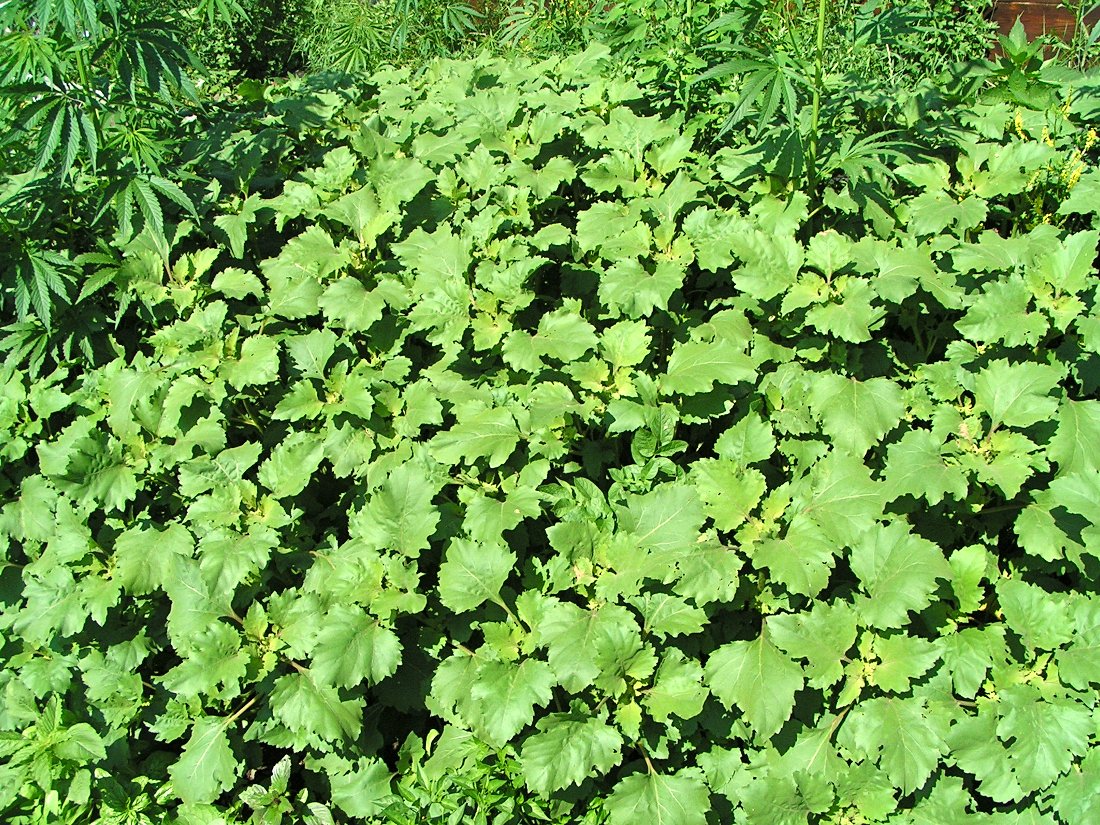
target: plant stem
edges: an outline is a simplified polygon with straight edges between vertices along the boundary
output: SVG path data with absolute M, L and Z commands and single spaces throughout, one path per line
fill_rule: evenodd
M 818 16 L 817 23 L 812 104 L 812 113 L 807 168 L 808 182 L 811 192 L 816 191 L 817 181 L 817 156 L 824 61 L 824 42 L 826 11 L 826 0 L 818 0 Z

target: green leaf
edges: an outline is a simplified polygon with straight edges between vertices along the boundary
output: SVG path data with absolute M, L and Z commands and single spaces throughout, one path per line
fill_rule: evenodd
M 237 631 L 223 623 L 216 623 L 209 626 L 196 635 L 193 653 L 189 657 L 165 674 L 162 681 L 166 688 L 179 696 L 196 697 L 206 695 L 219 699 L 232 699 L 240 694 L 240 681 L 245 678 L 249 658 L 247 654 L 241 651 L 241 639 Z
M 715 602 L 733 602 L 738 590 L 740 572 L 744 564 L 744 558 L 730 548 L 712 540 L 695 544 L 691 551 L 680 558 L 677 564 L 680 576 L 674 587 L 674 591 L 691 599 L 700 605 Z
M 925 674 L 941 657 L 937 644 L 925 639 L 903 635 L 876 637 L 874 645 L 875 654 L 879 660 L 875 666 L 871 681 L 886 692 L 903 694 L 909 690 L 911 682 Z
M 961 697 L 972 698 L 977 694 L 994 662 L 1004 660 L 1006 651 L 1004 626 L 992 625 L 985 628 L 965 628 L 942 638 L 943 650 L 943 660 L 951 675 L 955 690 Z
M 1055 251 L 1050 254 L 1038 256 L 1035 261 L 1034 274 L 1061 293 L 1077 294 L 1086 289 L 1095 278 L 1094 264 L 1097 256 L 1097 245 L 1100 240 L 1100 232 L 1093 230 L 1079 232 L 1066 236 L 1058 245 Z
M 444 562 L 439 571 L 439 593 L 444 605 L 456 612 L 463 612 L 474 609 L 487 601 L 500 602 L 499 591 L 516 565 L 516 554 L 504 547 L 497 545 L 487 545 L 457 537 L 449 545 Z
M 637 215 L 626 206 L 620 203 L 605 202 L 596 204 L 578 214 L 576 227 L 576 241 L 583 252 L 600 249 L 608 260 L 630 256 L 626 248 L 638 250 L 634 254 L 638 254 L 648 247 L 647 234 Z
M 803 671 L 762 634 L 753 641 L 736 641 L 719 647 L 710 657 L 705 668 L 706 680 L 712 692 L 726 708 L 738 707 L 762 741 L 776 734 L 791 715 L 795 701 L 795 693 L 803 687 Z
M 1090 739 L 1095 730 L 1090 709 L 1069 698 L 1046 698 L 1032 685 L 1012 685 L 998 692 L 1000 700 L 997 736 L 1007 744 L 1014 773 L 1025 793 L 1046 787 L 1071 767 L 1075 759 L 1088 753 Z
M 793 593 L 814 597 L 826 586 L 839 549 L 818 524 L 799 513 L 793 519 L 782 537 L 765 539 L 752 548 L 752 560 L 755 567 L 767 569 L 773 578 Z
M 229 613 L 228 597 L 213 593 L 210 586 L 203 577 L 198 563 L 189 557 L 174 555 L 163 585 L 171 601 L 171 607 L 167 621 L 169 635 L 178 653 L 188 654 L 198 650 L 203 631 Z
M 1063 823 L 1067 825 L 1091 825 L 1091 820 L 1100 802 L 1100 749 L 1093 748 L 1079 764 L 1079 770 L 1071 770 L 1057 782 L 1053 792 L 1054 807 Z
M 313 378 L 321 380 L 325 379 L 325 367 L 333 355 L 338 339 L 335 333 L 327 329 L 314 331 L 304 335 L 296 335 L 285 340 L 286 348 L 301 378 Z
M 1073 626 L 1066 601 L 1039 587 L 1016 579 L 998 581 L 996 587 L 998 599 L 1008 627 L 1019 636 L 1025 647 L 1034 650 L 1056 650 L 1071 639 L 1073 632 Z
M 624 607 L 608 604 L 586 610 L 571 603 L 549 600 L 535 626 L 540 642 L 548 648 L 548 660 L 558 680 L 570 692 L 577 693 L 592 685 L 601 674 L 601 660 L 606 658 L 605 651 L 612 649 L 625 628 L 637 639 L 638 633 L 632 614 Z
M 709 792 L 701 779 L 690 773 L 669 776 L 652 773 L 631 775 L 618 782 L 606 802 L 610 825 L 635 825 L 642 822 L 657 825 L 705 825 L 710 807 Z
M 435 533 L 440 517 L 439 509 L 432 503 L 439 487 L 429 482 L 424 472 L 411 464 L 401 464 L 388 474 L 379 488 L 371 496 L 366 506 L 350 520 L 355 534 L 375 549 L 392 549 L 414 558 L 429 547 L 429 539 Z
M 766 480 L 760 472 L 754 469 L 744 469 L 737 462 L 721 459 L 703 459 L 692 464 L 691 478 L 703 503 L 705 511 L 719 531 L 731 532 L 741 525 L 760 501 L 766 489 Z
M 640 262 L 632 257 L 617 260 L 601 276 L 598 292 L 600 300 L 613 311 L 612 316 L 624 314 L 631 319 L 649 317 L 656 309 L 665 310 L 673 294 L 682 287 L 686 274 L 684 264 L 678 260 L 657 260 L 650 271 Z
M 1057 463 L 1060 474 L 1100 470 L 1100 456 L 1094 446 L 1100 442 L 1100 400 L 1077 401 L 1065 397 L 1059 407 L 1057 417 L 1057 429 L 1048 446 L 1048 456 Z
M 167 524 L 164 530 L 136 526 L 119 535 L 115 541 L 114 558 L 114 570 L 124 588 L 135 595 L 145 595 L 165 586 L 173 570 L 173 557 L 178 556 L 189 558 L 194 554 L 194 539 L 185 527 L 177 523 Z
M 704 669 L 697 661 L 688 659 L 677 649 L 671 648 L 663 658 L 652 686 L 642 699 L 644 706 L 656 721 L 668 721 L 673 715 L 682 719 L 692 719 L 701 713 L 708 693 L 703 684 Z
M 834 802 L 835 795 L 829 781 L 819 774 L 799 770 L 791 775 L 771 775 L 752 781 L 741 796 L 741 804 L 747 816 L 747 821 L 753 825 L 804 825 L 809 815 L 826 813 Z
M 385 209 L 379 202 L 379 198 L 371 187 L 365 187 L 353 191 L 329 203 L 321 214 L 340 222 L 353 231 L 361 247 L 368 249 L 374 248 L 378 238 L 392 226 L 401 217 L 397 211 Z
M 501 748 L 532 722 L 535 714 L 534 708 L 550 702 L 555 681 L 553 671 L 545 662 L 527 659 L 518 664 L 512 662 L 486 661 L 467 656 L 453 656 L 439 666 L 432 683 L 432 696 L 445 707 L 454 707 L 465 722 L 480 738 L 494 747 Z
M 318 304 L 329 323 L 340 328 L 356 331 L 365 331 L 381 318 L 385 307 L 385 302 L 376 291 L 368 291 L 358 279 L 353 277 L 346 277 L 335 281 L 329 285 L 319 299 Z
M 705 518 L 701 500 L 693 488 L 680 484 L 662 484 L 643 495 L 632 495 L 627 498 L 627 507 L 618 510 L 619 529 L 632 534 L 639 547 L 670 553 L 686 550 L 696 544 Z
M 947 496 L 960 500 L 965 499 L 968 489 L 967 474 L 962 468 L 945 460 L 947 450 L 943 442 L 931 432 L 924 430 L 911 430 L 904 434 L 900 440 L 890 445 L 885 470 L 885 494 L 888 500 L 893 500 L 903 495 L 910 495 L 916 498 L 923 498 L 930 504 L 939 504 Z
M 719 457 L 733 462 L 743 467 L 769 459 L 774 453 L 776 442 L 772 425 L 755 413 L 749 413 L 721 434 L 715 442 L 714 451 Z
M 289 729 L 319 747 L 321 742 L 334 742 L 342 740 L 353 740 L 360 734 L 363 703 L 362 699 L 342 700 L 336 688 L 329 685 L 318 685 L 312 673 L 296 673 L 282 676 L 276 681 L 269 699 L 274 718 Z
M 948 749 L 944 738 L 947 726 L 941 717 L 925 708 L 920 699 L 874 698 L 860 702 L 851 712 L 841 729 L 838 741 L 857 758 L 870 758 L 881 767 L 889 781 L 906 795 L 924 786 L 939 764 L 941 755 Z
M 536 339 L 536 345 L 540 353 L 564 363 L 576 361 L 589 351 L 596 349 L 599 342 L 594 327 L 578 313 L 579 302 L 567 302 L 567 306 L 542 316 L 539 323 Z
M 331 801 L 347 815 L 359 819 L 367 819 L 378 815 L 393 797 L 391 785 L 392 776 L 388 767 L 381 759 L 360 757 L 355 763 L 348 763 L 344 760 L 337 761 L 331 754 L 318 762 L 324 766 L 331 790 Z
M 280 366 L 278 341 L 273 338 L 265 336 L 251 336 L 242 343 L 239 358 L 225 361 L 219 366 L 219 372 L 231 386 L 239 390 L 247 386 L 270 384 L 278 379 Z
M 234 258 L 240 259 L 244 257 L 244 249 L 247 238 L 248 226 L 254 223 L 258 212 L 262 205 L 260 195 L 252 194 L 241 203 L 240 211 L 235 214 L 214 216 L 213 224 L 224 232 L 230 243 L 230 249 Z
M 512 415 L 507 410 L 489 408 L 462 418 L 448 430 L 437 434 L 430 443 L 433 456 L 443 464 L 453 466 L 465 459 L 466 463 L 472 463 L 478 458 L 487 458 L 490 467 L 500 467 L 511 455 L 520 441 L 520 432 Z
M 559 713 L 546 715 L 536 724 L 539 732 L 526 738 L 520 753 L 520 762 L 527 787 L 545 797 L 556 791 L 582 782 L 591 775 L 602 776 L 619 763 L 623 739 L 619 732 L 604 722 L 590 717 Z
M 77 723 L 59 732 L 56 742 L 52 748 L 52 753 L 62 759 L 81 765 L 97 762 L 101 762 L 107 758 L 103 740 L 91 725 L 84 723 Z
M 1062 371 L 1056 367 L 1033 363 L 1011 364 L 1003 359 L 992 362 L 980 371 L 974 379 L 974 395 L 977 410 L 984 412 L 991 418 L 993 426 L 1025 427 L 1054 418 L 1058 406 L 1058 399 L 1049 396 L 1062 377 Z
M 1100 682 L 1100 600 L 1091 598 L 1078 601 L 1073 610 L 1074 635 L 1069 648 L 1058 652 L 1057 659 L 1060 680 L 1065 684 L 1083 691 Z
M 871 627 L 882 629 L 901 627 L 906 623 L 910 611 L 918 611 L 931 604 L 938 579 L 949 579 L 952 574 L 951 568 L 939 547 L 930 541 L 913 535 L 904 522 L 893 522 L 887 526 L 876 525 L 863 534 L 853 547 L 850 562 L 852 570 L 860 580 L 865 596 L 857 597 L 856 608 L 862 620 Z
M 981 293 L 969 299 L 971 304 L 962 318 L 957 322 L 956 327 L 968 340 L 984 344 L 1003 342 L 1009 346 L 1036 345 L 1048 328 L 1048 322 L 1042 313 L 1030 310 L 1034 294 L 1022 280 L 1017 277 L 985 284 Z
M 809 686 L 819 688 L 831 687 L 843 676 L 843 660 L 855 643 L 857 634 L 857 618 L 853 609 L 845 602 L 831 603 L 817 601 L 809 612 L 774 615 L 768 619 L 768 630 L 776 645 L 793 659 L 805 659 L 807 664 L 804 670 Z
M 180 466 L 179 475 L 179 490 L 183 496 L 191 498 L 209 490 L 234 486 L 243 479 L 244 475 L 258 460 L 261 452 L 261 446 L 257 443 L 246 443 L 235 447 L 222 450 L 212 459 L 201 457 L 188 462 Z
M 375 684 L 395 673 L 401 660 L 402 644 L 393 631 L 382 626 L 359 607 L 336 603 L 326 614 L 313 651 L 311 671 L 321 683 L 352 689 L 363 682 Z
M 230 721 L 224 719 L 204 716 L 194 722 L 189 740 L 184 746 L 180 759 L 168 769 L 176 795 L 187 804 L 208 804 L 214 802 L 223 792 L 231 789 L 234 785 L 241 768 L 230 746 L 226 732 Z
M 260 465 L 257 477 L 259 482 L 277 498 L 285 498 L 298 495 L 307 487 L 318 468 L 324 455 L 324 448 L 321 438 L 317 434 L 298 431 L 292 433 L 275 447 L 267 459 Z
M 643 633 L 652 634 L 662 640 L 668 636 L 688 635 L 700 632 L 706 623 L 707 619 L 705 612 L 699 608 L 688 604 L 683 598 L 663 593 L 647 593 L 633 600 L 644 618 Z
M 729 341 L 718 340 L 713 342 L 691 341 L 677 345 L 669 359 L 667 370 L 659 383 L 663 392 L 693 395 L 711 390 L 715 383 L 730 385 L 753 381 L 757 375 L 752 359 L 743 352 L 743 348 Z
M 841 545 L 854 543 L 875 521 L 882 513 L 885 499 L 881 483 L 871 480 L 869 470 L 860 460 L 843 451 L 831 451 L 827 456 L 816 463 L 807 477 L 799 482 L 795 504 L 816 522 L 829 538 Z
M 863 382 L 831 373 L 814 376 L 808 400 L 811 411 L 833 443 L 857 456 L 861 456 L 899 423 L 905 411 L 904 397 L 900 386 L 886 378 L 874 378 Z

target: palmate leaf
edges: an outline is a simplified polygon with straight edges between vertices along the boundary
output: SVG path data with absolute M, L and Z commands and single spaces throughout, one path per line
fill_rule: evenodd
M 110 36 L 102 40 L 96 53 L 95 60 L 115 59 L 114 69 L 123 89 L 128 92 L 130 103 L 141 104 L 144 98 L 152 97 L 158 110 L 166 104 L 173 104 L 176 92 L 195 104 L 199 100 L 196 88 L 186 69 L 198 69 L 198 63 L 183 44 L 184 40 L 172 25 L 158 19 L 145 19 L 138 21 L 128 20 L 124 26 L 115 27 Z M 235 3 L 235 0 L 215 0 L 215 2 Z
M 227 26 L 231 26 L 238 21 L 249 22 L 249 16 L 245 9 L 235 0 L 199 0 L 195 10 L 198 15 L 205 17 L 209 26 L 214 26 L 215 20 L 219 20 Z
M 69 288 L 75 280 L 74 263 L 60 253 L 35 245 L 18 245 L 15 250 L 14 260 L 9 259 L 10 272 L 14 275 L 14 293 L 17 317 L 21 322 L 34 315 L 47 327 L 51 326 L 56 310 L 68 305 L 70 301 Z

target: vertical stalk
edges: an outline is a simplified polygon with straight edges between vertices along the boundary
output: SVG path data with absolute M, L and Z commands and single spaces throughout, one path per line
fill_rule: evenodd
M 818 0 L 818 11 L 812 104 L 812 116 L 807 164 L 808 180 L 811 191 L 816 190 L 817 182 L 817 156 L 824 61 L 824 42 L 826 11 L 826 0 Z

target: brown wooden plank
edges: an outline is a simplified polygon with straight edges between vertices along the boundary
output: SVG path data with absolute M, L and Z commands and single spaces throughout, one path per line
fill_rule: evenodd
M 1033 39 L 1043 34 L 1052 34 L 1068 41 L 1073 36 L 1075 20 L 1073 13 L 1059 4 L 1056 0 L 999 0 L 994 7 L 992 17 L 997 24 L 1002 34 L 1007 35 L 1019 17 L 1029 37 Z M 1090 29 L 1100 18 L 1100 8 L 1085 17 L 1085 26 Z

